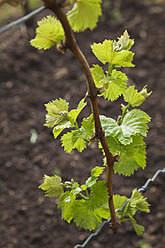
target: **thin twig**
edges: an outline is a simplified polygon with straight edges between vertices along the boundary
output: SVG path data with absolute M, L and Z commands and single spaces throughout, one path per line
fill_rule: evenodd
M 112 222 L 112 227 L 115 233 L 117 230 L 117 221 L 113 202 L 112 181 L 113 173 L 113 169 L 114 159 L 112 154 L 110 153 L 107 141 L 106 141 L 104 132 L 102 129 L 99 113 L 97 99 L 97 89 L 95 85 L 93 77 L 88 63 L 86 59 L 77 44 L 71 28 L 65 13 L 61 7 L 60 2 L 61 1 L 43 0 L 44 3 L 47 8 L 51 9 L 60 21 L 63 27 L 65 33 L 65 37 L 64 46 L 68 48 L 75 56 L 78 60 L 85 74 L 87 81 L 88 94 L 90 101 L 92 111 L 95 124 L 95 134 L 96 136 L 100 141 L 104 150 L 107 162 L 107 184 L 109 195 L 109 206 L 111 214 Z

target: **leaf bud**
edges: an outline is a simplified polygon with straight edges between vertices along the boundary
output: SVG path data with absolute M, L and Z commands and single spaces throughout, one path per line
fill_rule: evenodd
M 122 155 L 116 154 L 114 156 L 114 162 L 118 162 L 121 156 Z
M 65 54 L 67 49 L 67 47 L 65 46 L 63 41 L 62 41 L 58 43 L 56 47 L 58 51 L 62 53 L 63 54 Z
M 121 123 L 120 124 L 122 117 L 120 114 L 117 119 L 117 124 L 120 125 Z
M 152 91 L 149 93 L 147 93 L 147 88 L 146 87 L 148 86 L 144 86 L 142 90 L 141 89 L 140 94 L 145 98 L 147 98 L 152 92 Z
M 106 91 L 104 87 L 102 86 L 101 86 L 97 88 L 97 94 L 101 94 L 105 92 Z

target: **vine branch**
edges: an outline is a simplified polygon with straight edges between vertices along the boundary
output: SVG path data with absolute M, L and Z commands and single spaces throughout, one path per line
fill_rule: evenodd
M 0 0 L 0 6 L 6 3 L 14 7 L 16 7 L 20 4 L 23 4 L 24 1 L 22 0 Z
M 8 0 L 1 0 L 0 2 L 0 6 L 8 2 L 6 1 Z
M 52 10 L 62 24 L 65 34 L 65 39 L 63 44 L 65 48 L 68 48 L 75 56 L 78 60 L 85 74 L 87 82 L 88 95 L 89 97 L 92 111 L 95 124 L 95 135 L 100 141 L 104 150 L 107 162 L 107 186 L 109 194 L 109 206 L 111 215 L 113 232 L 117 232 L 117 222 L 113 200 L 112 182 L 113 172 L 114 158 L 110 151 L 109 150 L 108 144 L 105 138 L 105 134 L 103 130 L 102 129 L 101 123 L 99 115 L 99 112 L 97 100 L 97 94 L 98 90 L 96 86 L 95 85 L 94 81 L 89 65 L 87 61 L 76 42 L 71 28 L 65 13 L 62 8 L 63 7 L 67 5 L 68 1 L 66 0 L 43 0 L 44 3 L 46 7 Z

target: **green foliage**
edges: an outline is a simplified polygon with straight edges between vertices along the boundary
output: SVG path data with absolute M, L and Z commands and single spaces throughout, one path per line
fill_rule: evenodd
M 134 54 L 130 51 L 124 50 L 118 51 L 114 50 L 114 42 L 110 40 L 106 40 L 102 43 L 97 43 L 99 44 L 94 43 L 91 47 L 93 52 L 98 59 L 99 60 L 104 64 L 108 63 L 114 66 L 115 67 L 134 67 L 133 63 L 132 65 L 133 56 Z
M 124 94 L 124 100 L 127 102 L 133 107 L 141 105 L 145 100 L 152 92 L 148 93 L 147 92 L 146 86 L 141 90 L 143 91 L 137 92 L 139 91 L 135 90 L 135 86 L 134 85 L 127 88 L 128 89 L 124 92 L 123 96 Z
M 105 187 L 106 181 L 102 180 L 104 181 L 99 181 L 94 184 L 90 187 L 91 190 L 89 198 L 87 201 L 87 204 L 88 208 L 93 209 L 95 209 L 99 207 L 106 202 L 107 202 L 108 198 L 108 193 L 106 185 Z
M 50 128 L 51 128 L 63 121 L 67 116 L 68 112 L 68 108 L 69 104 L 64 100 L 60 98 L 59 100 L 54 100 L 45 105 L 47 111 L 45 127 L 46 126 Z
M 94 65 L 91 69 L 92 73 L 96 86 L 102 89 L 100 95 L 104 96 L 104 98 L 112 101 L 117 100 L 122 94 L 128 103 L 131 100 L 127 101 L 130 95 L 129 92 L 131 90 L 129 86 L 127 89 L 127 81 L 128 79 L 125 73 L 116 70 L 115 67 L 135 67 L 132 63 L 134 53 L 131 52 L 130 49 L 134 43 L 133 39 L 129 39 L 128 31 L 125 31 L 118 40 L 119 41 L 106 40 L 101 43 L 91 45 L 92 50 L 95 55 L 98 59 L 100 61 L 104 64 L 108 64 L 108 71 L 104 72 L 103 68 L 98 65 Z M 134 101 L 138 101 L 139 105 L 133 105 L 138 106 L 144 101 L 147 96 L 140 97 L 144 100 L 135 100 L 137 97 L 132 100 Z
M 96 86 L 99 87 L 103 85 L 103 83 L 106 78 L 106 77 L 102 68 L 103 67 L 101 67 L 98 65 L 93 65 L 93 68 L 91 68 L 92 73 Z
M 125 92 L 127 84 L 126 79 L 127 81 L 127 76 L 123 73 L 114 69 L 109 76 L 104 74 L 104 73 L 103 69 L 99 66 L 98 65 L 94 65 L 92 69 L 91 67 L 92 74 L 94 78 L 95 83 L 97 87 L 103 87 L 104 91 L 101 95 L 103 95 L 106 100 L 106 98 L 109 100 L 113 101 L 115 100 Z
M 148 244 L 147 244 L 142 240 L 139 241 L 140 248 L 150 248 L 152 247 Z
M 108 193 L 106 185 L 105 187 L 106 181 L 102 180 L 102 181 L 97 180 L 104 170 L 104 167 L 100 167 L 96 166 L 91 172 L 91 176 L 87 179 L 84 185 L 79 186 L 79 184 L 73 180 L 62 183 L 61 178 L 55 175 L 51 177 L 44 175 L 44 183 L 38 187 L 47 192 L 45 195 L 51 197 L 55 197 L 59 196 L 58 207 L 62 212 L 62 218 L 69 223 L 73 220 L 77 225 L 86 229 L 92 230 L 98 228 L 102 222 L 102 218 L 106 219 L 110 219 L 110 213 L 108 203 Z M 149 205 L 144 197 L 135 188 L 130 199 L 124 196 L 116 195 L 113 196 L 115 210 L 120 209 L 121 211 L 117 212 L 117 216 L 121 222 L 128 220 L 130 220 L 134 226 L 135 230 L 138 235 L 141 235 L 144 230 L 143 226 L 137 224 L 134 218 L 135 215 L 138 210 L 143 211 L 149 214 Z
M 150 120 L 150 118 L 146 113 L 139 109 L 134 109 L 130 111 L 125 115 L 121 124 L 118 124 L 117 121 L 111 118 L 108 118 L 104 116 L 100 116 L 103 129 L 105 130 L 105 136 L 113 136 L 119 140 L 122 144 L 126 145 L 131 143 L 133 135 L 140 133 L 142 136 L 146 136 L 148 128 L 147 124 Z
M 46 176 L 44 178 L 44 183 L 39 187 L 46 192 L 46 196 L 53 197 L 60 196 L 59 201 L 58 208 L 62 209 L 62 218 L 69 222 L 73 219 L 74 222 L 81 227 L 85 228 L 90 230 L 95 229 L 101 225 L 103 216 L 105 215 L 109 217 L 109 213 L 108 209 L 105 209 L 104 204 L 106 204 L 108 200 L 108 193 L 107 188 L 105 185 L 106 181 L 97 181 L 99 176 L 103 171 L 105 167 L 96 167 L 91 171 L 91 176 L 87 179 L 85 184 L 80 187 L 78 183 L 73 181 L 69 182 L 61 183 L 61 178 L 57 176 L 50 177 Z M 87 196 L 80 193 L 85 190 Z M 63 192 L 63 188 L 66 188 L 67 191 Z M 88 187 L 90 193 L 86 192 Z
M 86 147 L 86 143 L 84 139 L 83 138 L 83 132 L 82 132 L 79 130 L 74 130 L 76 131 L 72 131 L 67 133 L 63 135 L 61 139 L 62 141 L 62 146 L 64 147 L 64 151 L 68 152 L 69 154 L 73 149 L 77 148 L 78 151 L 82 152 Z
M 89 186 L 89 188 L 96 183 L 96 182 L 98 178 L 102 173 L 104 171 L 105 167 L 99 167 L 97 166 L 93 169 L 92 169 L 91 173 L 91 177 L 88 178 L 85 184 L 86 185 L 83 185 L 81 186 L 82 190 L 86 190 Z
M 69 222 L 73 219 L 74 222 L 81 227 L 91 230 L 95 229 L 101 225 L 104 211 L 107 213 L 103 206 L 108 200 L 108 195 L 107 188 L 105 185 L 106 181 L 97 181 L 99 176 L 105 168 L 103 167 L 96 167 L 91 171 L 91 176 L 87 179 L 85 184 L 80 187 L 78 183 L 73 182 L 66 182 L 63 186 L 70 188 L 70 192 L 69 190 L 60 195 L 58 207 L 62 210 L 62 218 Z M 84 191 L 87 193 L 87 197 L 79 192 Z M 89 194 L 87 189 L 89 189 Z
M 37 23 L 39 27 L 36 30 L 36 37 L 30 41 L 31 45 L 39 49 L 44 49 L 44 50 L 48 49 L 53 46 L 57 44 L 62 40 L 64 39 L 64 32 L 61 24 L 55 17 L 51 16 L 47 16 Z
M 54 138 L 57 138 L 58 136 L 64 129 L 68 128 L 72 128 L 75 129 L 65 134 L 61 137 L 62 145 L 63 146 L 65 151 L 69 153 L 74 149 L 76 148 L 80 152 L 86 148 L 86 143 L 89 143 L 89 140 L 94 133 L 94 122 L 92 114 L 89 118 L 86 119 L 84 118 L 81 124 L 81 126 L 79 129 L 77 122 L 77 118 L 80 113 L 87 103 L 84 103 L 85 99 L 85 98 L 82 99 L 78 105 L 77 109 L 71 110 L 70 112 L 68 111 L 69 105 L 66 101 L 60 98 L 59 100 L 54 100 L 45 105 L 47 110 L 46 121 L 45 126 L 46 126 L 53 129 Z
M 141 167 L 142 168 L 144 169 L 146 165 L 146 147 L 145 143 L 140 135 L 134 135 L 133 138 L 132 143 L 131 143 L 127 145 L 122 144 L 118 139 L 113 137 L 114 136 L 107 136 L 107 138 L 106 139 L 111 150 L 111 151 L 114 155 L 118 153 L 119 157 L 118 162 L 115 162 L 114 167 L 114 173 L 123 174 L 121 175 L 129 176 L 134 173 L 134 171 Z
M 137 189 L 134 189 L 132 193 L 132 194 L 131 198 L 130 198 L 128 203 L 124 209 L 123 212 L 123 216 L 124 216 L 128 217 L 130 221 L 131 221 L 134 226 L 135 230 L 137 234 L 137 235 L 141 235 L 143 233 L 144 229 L 144 227 L 136 223 L 136 220 L 133 218 L 136 213 L 138 210 L 143 211 L 147 213 L 148 213 L 150 212 L 149 207 L 150 205 L 146 200 L 142 194 L 137 191 Z M 124 218 L 126 217 L 121 217 Z
M 134 109 L 129 112 L 127 107 L 127 111 L 123 111 L 123 114 L 119 122 L 111 118 L 108 118 L 104 116 L 100 116 L 102 127 L 105 131 L 105 136 L 112 154 L 118 154 L 119 156 L 118 162 L 115 162 L 114 167 L 114 172 L 122 175 L 129 176 L 135 172 L 140 167 L 144 169 L 146 166 L 146 146 L 142 136 L 146 136 L 148 128 L 147 124 L 150 120 L 150 117 L 146 113 L 139 109 Z
M 91 46 L 93 52 L 98 59 L 99 60 L 104 64 L 108 63 L 112 63 L 113 60 L 117 54 L 118 53 L 114 52 L 113 47 L 113 41 L 107 40 L 105 40 L 102 44 L 100 43 L 97 44 L 95 43 L 92 45 Z
M 44 183 L 39 186 L 42 190 L 46 191 L 45 197 L 46 196 L 51 197 L 55 197 L 60 196 L 63 192 L 63 187 L 61 185 L 61 178 L 59 176 L 55 175 L 51 177 L 50 177 L 46 175 L 44 177 Z
M 128 199 L 126 196 L 114 195 L 113 198 L 114 202 L 114 206 L 116 210 L 118 209 L 122 209 L 123 207 L 126 203 Z M 121 213 L 119 212 L 117 214 L 120 218 Z
M 100 119 L 110 151 L 113 155 L 117 155 L 117 159 L 114 164 L 114 172 L 128 177 L 141 167 L 144 169 L 146 165 L 146 145 L 143 139 L 147 135 L 148 127 L 151 118 L 144 111 L 134 108 L 140 106 L 152 92 L 147 93 L 146 85 L 140 92 L 133 86 L 128 86 L 126 74 L 119 70 L 122 67 L 134 67 L 133 60 L 134 53 L 130 50 L 134 43 L 134 39 L 130 39 L 128 32 L 126 30 L 117 41 L 109 40 L 105 40 L 101 43 L 94 43 L 91 47 L 94 54 L 101 63 L 107 66 L 107 72 L 100 65 L 94 65 L 91 69 L 92 75 L 99 95 L 112 102 L 122 96 L 127 105 L 122 104 L 122 115 L 118 116 L 117 120 L 101 115 Z M 70 223 L 73 220 L 79 226 L 91 230 L 98 228 L 101 224 L 103 219 L 109 219 L 111 216 L 109 206 L 109 196 L 106 181 L 98 179 L 106 168 L 97 166 L 92 169 L 90 177 L 81 185 L 73 180 L 67 181 L 63 183 L 61 177 L 55 175 L 51 177 L 44 175 L 44 182 L 38 187 L 45 191 L 45 196 L 52 197 L 59 197 L 58 206 L 62 212 L 62 218 Z M 70 153 L 74 148 L 81 152 L 94 140 L 100 139 L 95 132 L 95 119 L 93 114 L 82 120 L 80 125 L 78 119 L 80 112 L 84 109 L 87 104 L 84 97 L 79 103 L 77 108 L 69 111 L 69 103 L 60 98 L 51 101 L 45 105 L 47 113 L 45 126 L 53 129 L 54 138 L 57 138 L 65 129 L 65 133 L 61 135 L 61 145 L 66 153 Z M 92 30 L 96 26 L 98 19 L 101 14 L 101 0 L 72 0 L 63 5 L 73 5 L 73 7 L 67 14 L 68 20 L 73 30 L 77 32 L 82 31 L 88 28 Z M 141 235 L 145 228 L 137 223 L 134 217 L 137 211 L 149 212 L 149 205 L 144 197 L 135 188 L 130 199 L 125 196 L 114 195 L 113 198 L 115 209 L 121 209 L 116 213 L 120 222 L 128 220 L 131 221 L 137 234 Z M 36 37 L 31 42 L 32 46 L 41 49 L 47 49 L 59 43 L 65 38 L 64 31 L 61 24 L 55 17 L 48 16 L 40 21 L 36 30 Z M 101 144 L 98 145 L 101 149 Z
M 88 208 L 88 207 L 85 200 L 80 200 L 76 201 L 72 208 L 73 215 L 74 221 L 78 227 L 79 226 L 82 227 L 86 229 L 89 229 L 90 231 L 99 227 L 102 221 L 102 218 L 94 211 Z
M 78 116 L 87 103 L 84 103 L 85 99 L 85 98 L 82 99 L 78 105 L 77 109 L 72 110 L 69 112 L 68 113 L 69 104 L 64 100 L 60 98 L 59 100 L 57 99 L 52 101 L 47 104 L 45 104 L 47 112 L 46 117 L 46 121 L 45 126 L 52 128 L 54 127 L 53 132 L 55 138 L 57 138 L 60 133 L 66 128 L 71 128 L 69 127 L 77 128 L 77 124 L 76 120 Z
M 62 147 L 63 146 L 65 151 L 69 153 L 74 149 L 76 148 L 78 151 L 82 152 L 86 147 L 86 143 L 89 143 L 90 141 L 91 136 L 94 134 L 94 124 L 93 117 L 92 114 L 89 118 L 85 119 L 84 118 L 81 124 L 81 127 L 76 130 L 74 130 L 63 135 L 61 139 L 62 143 Z
M 130 37 L 126 29 L 123 34 L 119 39 L 118 37 L 118 41 L 114 41 L 113 46 L 114 44 L 114 50 L 116 51 L 120 51 L 127 50 L 127 51 L 131 49 L 131 48 L 134 44 L 134 40 L 132 39 L 130 39 Z
M 141 193 L 139 193 L 137 189 L 135 189 L 132 191 L 132 195 L 130 199 L 126 198 L 128 197 L 118 195 L 114 195 L 114 203 L 115 209 L 122 209 L 122 211 L 118 211 L 117 215 L 120 220 L 120 222 L 129 221 L 127 220 L 131 221 L 134 227 L 137 234 L 137 235 L 141 235 L 143 233 L 144 229 L 144 227 L 138 224 L 134 218 L 135 215 L 138 210 L 148 213 L 150 212 L 149 207 L 150 205 L 146 200 Z
M 82 1 L 76 0 L 74 5 L 72 9 L 68 12 L 68 19 L 72 28 L 75 32 L 83 31 L 88 28 L 92 30 L 93 29 L 96 27 L 98 21 L 98 17 L 102 14 L 101 7 L 100 3 L 101 5 L 102 0 L 80 0 Z

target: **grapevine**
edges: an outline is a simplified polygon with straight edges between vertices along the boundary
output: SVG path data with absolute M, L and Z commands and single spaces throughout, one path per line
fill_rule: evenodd
M 38 187 L 45 191 L 45 196 L 50 197 L 58 197 L 58 207 L 62 212 L 62 218 L 69 223 L 73 220 L 78 226 L 91 230 L 98 228 L 101 224 L 103 219 L 107 219 L 111 218 L 113 231 L 116 232 L 118 227 L 118 223 L 125 221 L 131 221 L 137 234 L 141 235 L 145 228 L 138 224 L 135 219 L 135 215 L 138 210 L 149 213 L 149 203 L 137 189 L 133 189 L 132 194 L 127 205 L 122 212 L 115 213 L 115 209 L 120 209 L 128 200 L 127 196 L 114 195 L 112 186 L 113 174 L 117 173 L 120 175 L 129 176 L 140 168 L 144 169 L 146 166 L 146 145 L 143 138 L 147 136 L 148 128 L 148 124 L 151 119 L 148 114 L 140 109 L 141 105 L 151 93 L 147 93 L 147 86 L 145 86 L 139 91 L 133 86 L 129 86 L 127 82 L 127 76 L 121 69 L 125 67 L 134 67 L 133 61 L 134 53 L 130 50 L 134 44 L 134 40 L 130 38 L 127 30 L 116 40 L 107 39 L 100 43 L 95 43 L 91 45 L 93 53 L 102 65 L 94 65 L 90 68 L 87 60 L 80 49 L 75 39 L 74 32 L 81 32 L 88 28 L 92 30 L 96 27 L 101 11 L 101 0 L 44 0 L 45 6 L 51 10 L 56 16 L 48 16 L 39 21 L 36 31 L 36 37 L 31 40 L 31 45 L 37 48 L 46 50 L 54 46 L 62 53 L 66 53 L 68 48 L 75 55 L 86 77 L 87 89 L 87 95 L 79 101 L 77 108 L 70 110 L 68 102 L 64 99 L 59 98 L 51 101 L 45 105 L 47 112 L 45 126 L 53 129 L 54 139 L 61 135 L 61 145 L 66 153 L 70 153 L 75 149 L 81 152 L 89 146 L 91 142 L 98 142 L 98 149 L 102 149 L 103 155 L 103 164 L 92 169 L 90 177 L 81 185 L 73 179 L 70 181 L 63 182 L 62 178 L 57 175 L 50 176 L 44 175 L 44 182 Z M 121 112 L 116 120 L 108 116 L 99 115 L 98 97 L 101 97 L 107 101 L 112 102 L 117 101 L 119 97 L 123 99 L 121 106 Z M 91 112 L 90 116 L 81 120 L 81 124 L 77 125 L 80 112 L 87 106 L 87 99 L 90 99 Z M 100 177 L 105 170 L 107 171 L 107 180 L 101 180 Z M 68 130 L 64 135 L 63 130 Z

